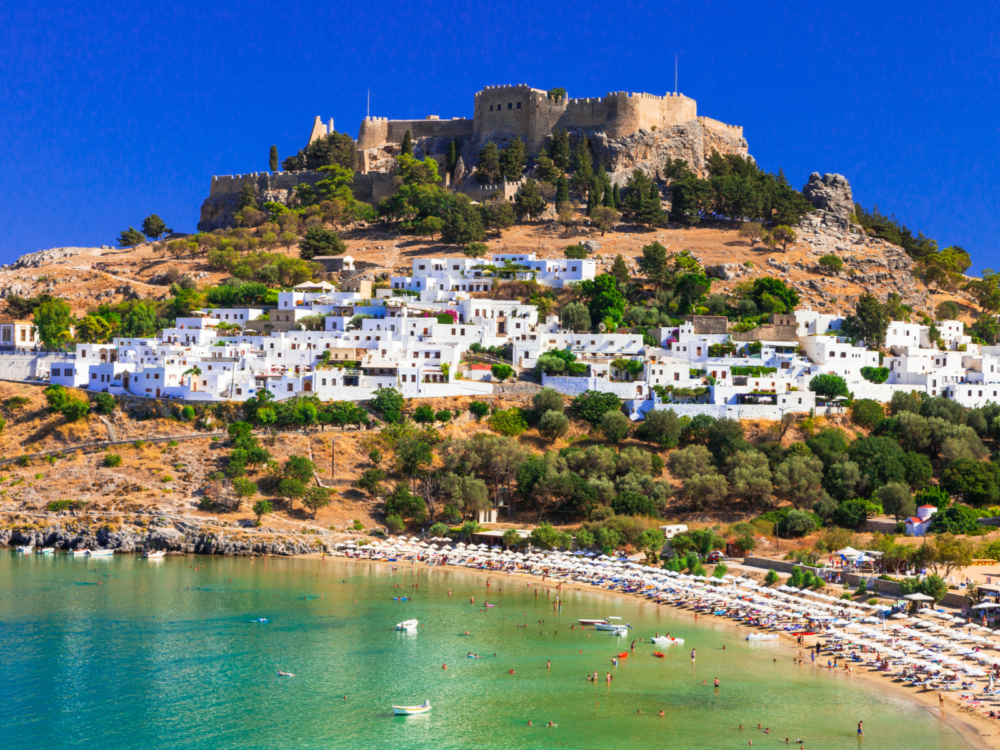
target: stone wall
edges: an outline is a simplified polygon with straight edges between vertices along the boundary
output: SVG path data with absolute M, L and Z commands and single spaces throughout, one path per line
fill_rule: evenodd
M 314 185 L 326 176 L 320 172 L 304 170 L 292 172 L 258 172 L 236 175 L 216 176 L 212 178 L 209 197 L 203 202 L 198 227 L 199 231 L 209 232 L 234 225 L 234 216 L 238 208 L 239 195 L 244 185 L 249 184 L 254 186 L 260 203 L 275 202 L 287 205 L 294 196 L 294 188 L 299 184 Z M 365 173 L 355 172 L 351 189 L 357 199 L 374 204 L 394 191 L 394 176 L 390 173 Z
M 466 118 L 455 118 L 444 120 L 433 116 L 419 120 L 389 120 L 385 118 L 367 118 L 361 122 L 357 144 L 359 151 L 376 148 L 386 143 L 402 143 L 405 133 L 409 130 L 412 139 L 429 138 L 446 138 L 450 139 L 471 137 L 473 133 L 473 121 Z

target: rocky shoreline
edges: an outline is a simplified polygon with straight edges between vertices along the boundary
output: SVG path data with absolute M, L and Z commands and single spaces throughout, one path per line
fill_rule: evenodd
M 298 540 L 286 538 L 251 539 L 245 533 L 231 534 L 214 530 L 208 534 L 195 524 L 177 521 L 169 525 L 150 525 L 149 529 L 134 529 L 113 530 L 103 527 L 94 531 L 88 528 L 68 528 L 61 524 L 52 524 L 42 528 L 15 528 L 0 529 L 0 546 L 20 546 L 33 544 L 36 548 L 53 547 L 59 550 L 88 549 L 113 549 L 119 553 L 140 553 L 144 548 L 179 553 L 233 556 L 297 556 L 329 551 L 323 539 Z

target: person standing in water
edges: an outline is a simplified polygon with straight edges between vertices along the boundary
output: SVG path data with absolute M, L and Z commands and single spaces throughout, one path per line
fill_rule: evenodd
M 859 721 L 858 723 L 857 732 L 858 737 L 862 737 L 864 736 L 863 729 L 863 721 Z
M 691 652 L 691 659 L 693 663 L 696 659 L 696 650 L 693 648 Z

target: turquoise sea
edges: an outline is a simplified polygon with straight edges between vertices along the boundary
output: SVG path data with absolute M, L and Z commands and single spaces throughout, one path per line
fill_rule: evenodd
M 267 749 L 379 748 L 443 750 L 447 748 L 700 748 L 785 747 L 784 738 L 805 740 L 805 748 L 857 748 L 856 724 L 864 719 L 864 747 L 947 750 L 969 747 L 959 734 L 922 707 L 850 676 L 793 664 L 796 649 L 774 642 L 749 644 L 736 629 L 634 599 L 581 591 L 563 591 L 561 612 L 552 608 L 556 591 L 515 576 L 492 577 L 490 594 L 484 576 L 459 570 L 337 560 L 176 557 L 150 563 L 133 556 L 91 559 L 17 554 L 0 550 L 0 651 L 5 677 L 0 684 L 0 735 L 6 748 Z M 621 615 L 641 638 L 668 632 L 687 641 L 658 660 L 642 642 L 614 669 L 609 659 L 629 649 L 629 640 L 572 626 L 577 619 Z M 393 717 L 390 704 L 426 701 L 435 707 L 427 716 Z M 421 621 L 416 635 L 396 633 L 394 624 L 410 617 Z M 295 673 L 295 678 L 278 678 L 278 669 Z M 584 678 L 597 670 L 597 684 Z

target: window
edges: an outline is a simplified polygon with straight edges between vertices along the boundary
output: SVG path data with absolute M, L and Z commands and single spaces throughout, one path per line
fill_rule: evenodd
M 679 381 L 680 377 L 679 378 L 679 373 L 675 372 L 674 375 L 674 381 Z
M 97 378 L 97 374 L 96 373 L 92 373 L 91 375 L 91 379 L 95 379 Z
M 287 390 L 288 392 L 292 392 L 293 390 L 293 384 L 289 383 L 288 385 L 287 383 Z
M 513 107 L 512 103 L 508 103 L 508 110 L 512 109 Z
M 51 370 L 51 375 L 55 377 L 59 377 L 60 375 L 60 369 L 56 368 Z
M 517 109 L 521 109 L 522 104 L 521 102 L 517 102 Z

